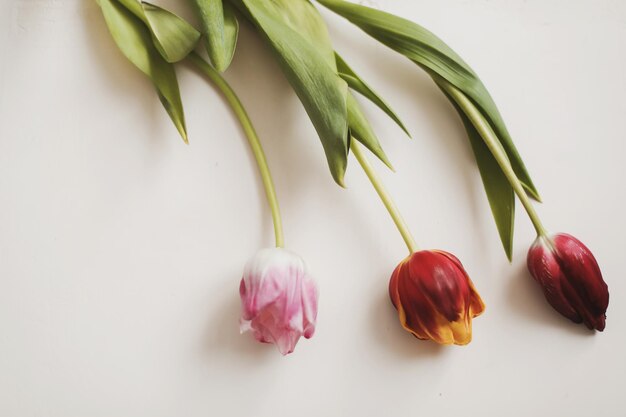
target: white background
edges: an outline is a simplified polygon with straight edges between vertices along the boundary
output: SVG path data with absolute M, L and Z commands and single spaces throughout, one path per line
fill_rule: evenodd
M 227 75 L 245 103 L 265 145 L 282 206 L 288 247 L 303 255 L 321 286 L 318 331 L 313 339 L 301 341 L 294 354 L 283 359 L 274 348 L 238 334 L 238 283 L 244 262 L 260 248 L 272 244 L 271 222 L 251 155 L 235 119 L 215 90 L 184 64 L 178 68 L 192 145 L 184 146 L 147 81 L 115 48 L 95 2 L 83 0 L 3 0 L 0 5 L 0 417 L 86 417 L 263 416 L 510 415 L 624 416 L 626 287 L 623 275 L 625 186 L 626 4 L 621 0 L 395 0 L 368 2 L 427 26 L 454 47 L 477 71 L 494 96 L 546 203 L 537 208 L 550 230 L 574 233 L 595 252 L 611 291 L 606 332 L 596 335 L 553 312 L 525 269 L 525 253 L 535 235 L 525 213 L 519 208 L 512 266 L 504 256 L 462 125 L 448 102 L 416 66 L 380 46 L 341 19 L 324 12 L 338 51 L 398 110 L 414 136 L 412 141 L 372 105 L 364 105 L 398 173 L 393 174 L 376 163 L 422 247 L 446 249 L 460 256 L 487 305 L 486 313 L 474 321 L 474 340 L 468 347 L 442 347 L 415 339 L 402 330 L 387 295 L 387 281 L 394 267 L 406 254 L 402 240 L 355 161 L 350 160 L 345 191 L 332 182 L 321 147 L 309 120 L 266 49 L 247 26 L 243 26 L 235 62 Z M 189 16 L 185 2 L 161 3 Z

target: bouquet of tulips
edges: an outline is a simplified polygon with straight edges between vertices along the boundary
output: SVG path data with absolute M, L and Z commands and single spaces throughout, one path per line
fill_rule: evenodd
M 538 234 L 528 253 L 527 264 L 531 275 L 541 287 L 547 301 L 560 313 L 572 321 L 599 331 L 604 329 L 609 292 L 593 254 L 581 241 L 567 234 L 549 234 L 536 213 L 531 200 L 540 201 L 539 194 L 491 96 L 472 68 L 442 40 L 418 24 L 383 11 L 342 0 L 224 0 L 189 0 L 200 24 L 198 28 L 171 12 L 153 4 L 137 0 L 97 0 L 109 30 L 122 54 L 150 79 L 162 104 L 183 140 L 187 142 L 185 118 L 175 70 L 178 63 L 189 64 L 223 95 L 241 124 L 255 158 L 271 210 L 275 234 L 275 247 L 260 250 L 245 266 L 240 285 L 241 307 L 240 329 L 250 331 L 259 342 L 274 343 L 282 354 L 292 353 L 300 337 L 310 338 L 315 333 L 318 299 L 318 289 L 302 258 L 285 248 L 278 199 L 260 140 L 245 109 L 232 88 L 223 77 L 235 53 L 240 22 L 250 25 L 266 43 L 305 109 L 323 146 L 331 176 L 342 187 L 351 151 L 388 211 L 406 244 L 409 254 L 392 272 L 388 292 L 402 327 L 417 338 L 444 344 L 464 345 L 470 342 L 472 319 L 484 312 L 485 305 L 460 260 L 447 251 L 419 249 L 399 211 L 368 159 L 367 150 L 391 169 L 391 164 L 357 97 L 368 100 L 385 113 L 408 134 L 406 127 L 391 107 L 336 51 L 318 7 L 324 7 L 344 18 L 384 45 L 403 55 L 428 74 L 457 111 L 464 124 L 506 256 L 511 261 L 516 197 L 520 201 Z

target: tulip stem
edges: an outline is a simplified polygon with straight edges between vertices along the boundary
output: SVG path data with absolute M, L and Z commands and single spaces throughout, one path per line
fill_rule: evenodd
M 482 138 L 484 142 L 496 160 L 525 209 L 539 237 L 548 238 L 548 233 L 546 229 L 543 225 L 534 207 L 515 172 L 506 153 L 489 123 L 471 100 L 462 92 L 443 78 L 438 78 L 440 86 L 450 95 L 465 113 Z
M 356 139 L 351 139 L 351 150 L 372 184 L 382 201 L 392 218 L 396 226 L 405 242 L 408 249 L 411 254 L 419 250 L 417 245 L 408 227 L 391 196 L 386 189 L 380 178 L 363 151 L 361 144 Z
M 189 61 L 200 71 L 220 90 L 238 119 L 245 134 L 257 164 L 259 172 L 261 176 L 267 199 L 271 211 L 273 222 L 275 235 L 276 247 L 284 247 L 284 238 L 280 211 L 272 176 L 259 138 L 249 117 L 237 95 L 224 78 L 214 69 L 199 55 L 193 51 L 188 57 Z

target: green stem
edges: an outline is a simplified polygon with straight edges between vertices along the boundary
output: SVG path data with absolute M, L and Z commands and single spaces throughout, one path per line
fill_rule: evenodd
M 357 160 L 361 166 L 378 194 L 393 220 L 396 226 L 405 242 L 408 249 L 411 254 L 419 250 L 417 245 L 407 225 L 390 195 L 376 172 L 365 155 L 363 149 L 358 141 L 351 139 L 351 149 Z
M 258 136 L 248 115 L 239 99 L 234 91 L 223 77 L 214 69 L 200 56 L 193 51 L 188 57 L 189 61 L 199 70 L 210 79 L 213 84 L 219 89 L 226 99 L 241 124 L 250 146 L 257 164 L 259 172 L 261 176 L 267 199 L 271 210 L 274 228 L 276 245 L 278 247 L 284 247 L 284 239 L 279 206 L 272 178 L 263 149 Z
M 462 92 L 444 79 L 440 78 L 440 85 L 456 102 L 463 110 L 483 139 L 488 148 L 496 160 L 525 209 L 538 235 L 548 239 L 548 233 L 540 220 L 538 215 L 534 207 L 515 172 L 506 153 L 493 130 L 488 122 L 470 99 Z

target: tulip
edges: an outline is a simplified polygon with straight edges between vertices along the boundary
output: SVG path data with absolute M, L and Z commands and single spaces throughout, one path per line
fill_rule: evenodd
M 485 307 L 471 280 L 459 260 L 453 254 L 436 250 L 423 250 L 414 253 L 401 262 L 392 274 L 389 285 L 389 290 L 392 303 L 397 310 L 402 326 L 416 337 L 425 340 L 429 339 L 441 344 L 467 345 L 471 340 L 472 318 L 481 314 Z
M 222 93 L 241 125 L 245 134 L 256 162 L 272 217 L 276 247 L 261 250 L 246 264 L 239 288 L 241 302 L 240 333 L 250 331 L 258 342 L 275 344 L 283 355 L 292 353 L 300 337 L 311 338 L 315 331 L 318 300 L 318 290 L 315 282 L 307 272 L 305 264 L 301 257 L 284 248 L 284 238 L 279 204 L 273 180 L 262 144 L 244 107 L 234 91 L 220 73 L 196 53 L 190 53 L 189 59 Z
M 289 250 L 277 247 L 261 250 L 246 264 L 240 286 L 241 308 L 240 333 L 251 331 L 258 342 L 275 344 L 282 355 L 292 353 L 300 337 L 311 338 L 315 330 L 318 300 L 318 291 L 316 283 L 308 273 L 303 259 Z
M 475 102 L 471 100 L 453 85 L 445 82 L 440 85 L 465 113 L 495 160 L 498 164 L 502 173 L 519 199 L 536 231 L 537 237 L 528 254 L 527 263 L 530 273 L 541 286 L 548 302 L 560 313 L 576 323 L 584 323 L 588 328 L 602 331 L 605 327 L 606 312 L 609 297 L 608 289 L 594 256 L 585 245 L 575 238 L 566 234 L 558 234 L 550 237 L 539 216 L 529 196 L 539 200 L 539 196 L 524 170 L 523 164 L 517 163 L 515 167 L 511 162 L 510 153 L 506 151 L 498 136 Z M 512 227 L 503 228 L 504 233 L 501 235 L 509 260 L 511 257 L 514 201 L 506 204 L 510 209 L 507 216 Z M 521 173 L 525 178 L 523 183 L 517 175 Z M 504 218 L 501 211 L 498 216 L 501 222 Z
M 418 339 L 429 340 L 448 345 L 454 344 L 465 345 L 471 341 L 471 319 L 484 312 L 484 305 L 473 284 L 461 263 L 455 256 L 447 252 L 438 250 L 418 250 L 416 242 L 395 203 L 357 141 L 351 140 L 351 150 L 372 184 L 390 215 L 405 243 L 410 255 L 397 266 L 392 275 L 389 284 L 389 292 L 392 303 L 398 312 L 401 325 Z
M 557 234 L 550 238 L 538 237 L 528 252 L 527 262 L 529 271 L 533 277 L 540 285 L 547 300 L 555 310 L 576 323 L 583 323 L 591 330 L 603 331 L 605 327 L 606 313 L 609 300 L 608 286 L 603 279 L 598 263 L 589 249 L 581 242 L 573 236 L 566 234 Z

